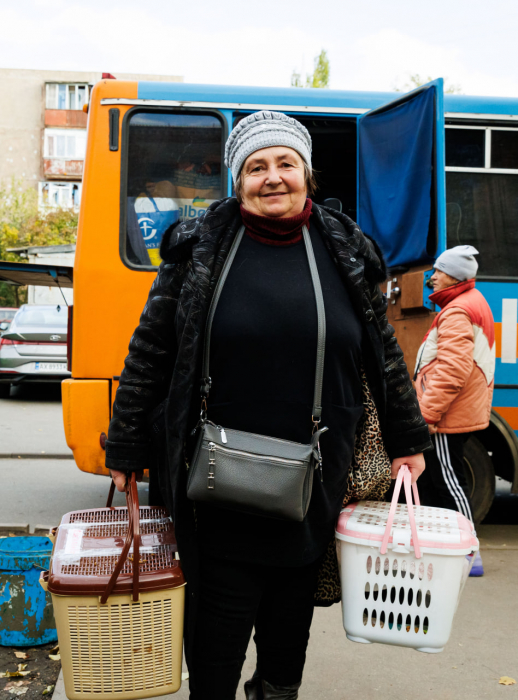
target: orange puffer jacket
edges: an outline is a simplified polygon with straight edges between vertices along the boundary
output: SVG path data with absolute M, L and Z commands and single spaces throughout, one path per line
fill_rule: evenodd
M 475 287 L 475 280 L 469 280 L 429 295 L 430 299 L 442 309 L 435 319 L 422 344 L 417 356 L 416 373 L 416 388 L 422 414 L 427 423 L 436 425 L 440 433 L 462 433 L 484 429 L 489 425 L 493 388 L 495 365 L 494 321 L 490 308 L 483 296 Z

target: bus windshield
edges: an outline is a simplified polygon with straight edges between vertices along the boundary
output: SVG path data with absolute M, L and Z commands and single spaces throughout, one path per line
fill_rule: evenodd
M 125 262 L 131 266 L 147 267 L 156 266 L 160 263 L 159 248 L 164 232 L 177 221 L 193 218 L 204 212 L 211 203 L 223 195 L 222 160 L 223 134 L 222 123 L 218 117 L 211 114 L 193 114 L 164 112 L 136 111 L 128 119 L 126 210 L 126 225 L 123 233 Z

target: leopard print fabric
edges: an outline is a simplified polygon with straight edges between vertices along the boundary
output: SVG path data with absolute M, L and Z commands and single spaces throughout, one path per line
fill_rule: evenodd
M 364 411 L 357 427 L 353 459 L 351 464 L 346 492 L 343 501 L 344 508 L 348 503 L 365 499 L 382 501 L 391 483 L 391 478 L 390 474 L 391 462 L 383 443 L 377 411 L 364 373 L 362 373 L 362 383 Z M 329 545 L 320 569 L 315 599 L 315 606 L 328 606 L 341 601 L 341 589 L 335 539 Z

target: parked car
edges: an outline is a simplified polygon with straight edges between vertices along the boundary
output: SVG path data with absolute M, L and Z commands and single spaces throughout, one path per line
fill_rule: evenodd
M 18 310 L 18 308 L 12 307 L 0 307 L 0 333 L 1 333 L 8 329 L 14 317 Z
M 25 304 L 17 311 L 9 328 L 0 334 L 0 399 L 9 397 L 11 385 L 23 382 L 59 382 L 71 375 L 67 368 L 67 337 L 68 311 L 66 306 L 54 305 L 29 305 Z

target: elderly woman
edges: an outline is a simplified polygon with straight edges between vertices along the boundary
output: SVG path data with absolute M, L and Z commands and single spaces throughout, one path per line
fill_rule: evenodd
M 377 285 L 387 277 L 380 251 L 347 216 L 311 202 L 315 186 L 311 163 L 311 137 L 303 125 L 282 113 L 264 111 L 249 115 L 237 124 L 226 143 L 226 162 L 234 178 L 236 197 L 214 202 L 202 217 L 181 224 L 165 235 L 161 248 L 161 264 L 139 324 L 131 340 L 115 401 L 106 450 L 106 463 L 120 491 L 129 470 L 157 469 L 163 497 L 174 518 L 180 554 L 187 580 L 186 650 L 192 700 L 231 700 L 235 697 L 252 629 L 257 650 L 257 671 L 244 687 L 247 699 L 297 699 L 302 677 L 318 579 L 340 510 L 352 481 L 368 480 L 370 490 L 386 490 L 389 471 L 381 455 L 389 454 L 393 479 L 402 463 L 408 463 L 415 481 L 425 466 L 422 453 L 431 443 L 401 353 L 385 315 L 386 302 Z M 208 449 L 228 449 L 234 438 L 275 440 L 273 444 L 297 451 L 308 445 L 318 467 L 306 513 L 295 519 L 273 510 L 281 484 L 273 481 L 260 515 L 244 503 L 258 496 L 253 487 L 232 504 L 217 501 L 221 462 L 211 471 L 203 498 L 193 497 L 188 477 L 200 458 L 195 445 L 209 425 L 222 440 Z M 374 466 L 367 475 L 356 457 L 357 431 L 366 405 L 371 405 L 383 437 L 375 451 Z M 264 474 L 255 471 L 257 493 L 274 477 L 264 464 Z M 204 375 L 206 334 L 210 332 L 210 379 Z M 321 402 L 317 402 L 319 368 L 315 374 L 316 356 L 322 361 Z M 166 440 L 156 438 L 162 420 Z M 199 421 L 201 380 L 202 415 Z

